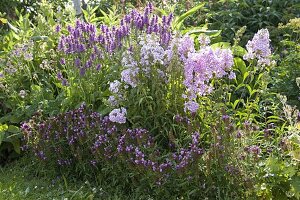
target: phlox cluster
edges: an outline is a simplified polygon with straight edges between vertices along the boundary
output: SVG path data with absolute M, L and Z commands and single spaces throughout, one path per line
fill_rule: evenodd
M 213 89 L 210 85 L 210 80 L 215 77 L 218 78 L 222 78 L 230 73 L 230 78 L 234 78 L 233 72 L 230 72 L 231 68 L 233 65 L 233 55 L 230 49 L 220 49 L 218 48 L 214 49 L 209 46 L 204 46 L 198 51 L 191 51 L 192 48 L 188 38 L 182 41 L 183 43 L 179 44 L 179 53 L 183 59 L 184 65 L 184 79 L 183 83 L 186 87 L 187 94 L 183 96 L 187 101 L 185 104 L 185 110 L 194 113 L 197 111 L 198 107 L 196 100 L 197 96 L 202 96 L 211 93 Z M 184 48 L 185 44 L 188 46 Z
M 245 54 L 243 58 L 246 60 L 258 59 L 258 65 L 267 65 L 267 66 L 271 64 L 270 56 L 271 56 L 270 44 L 269 33 L 268 29 L 261 29 L 255 34 L 252 40 L 248 41 L 248 42 L 246 46 L 247 50 L 247 54 Z

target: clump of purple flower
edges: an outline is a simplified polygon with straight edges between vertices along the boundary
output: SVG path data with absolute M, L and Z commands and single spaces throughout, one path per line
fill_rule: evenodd
M 219 78 L 223 77 L 227 75 L 233 65 L 233 57 L 232 52 L 228 49 L 213 49 L 208 46 L 200 49 L 199 51 L 188 54 L 184 62 L 184 84 L 186 88 L 187 95 L 183 95 L 187 100 L 185 105 L 185 109 L 193 113 L 197 111 L 198 106 L 195 100 L 198 96 L 202 96 L 208 94 L 212 92 L 213 88 L 210 84 L 210 80 L 215 77 Z M 229 76 L 233 79 L 233 74 Z
M 188 166 L 196 161 L 205 151 L 200 147 L 200 136 L 198 132 L 193 133 L 191 136 L 192 141 L 184 148 L 167 153 L 162 148 L 163 152 L 155 143 L 155 140 L 147 130 L 139 128 L 131 129 L 125 129 L 118 127 L 118 125 L 112 122 L 108 116 L 102 117 L 99 113 L 90 111 L 84 104 L 79 108 L 48 119 L 39 121 L 36 117 L 27 123 L 23 123 L 22 128 L 25 144 L 22 150 L 31 149 L 39 160 L 46 162 L 55 162 L 59 167 L 75 165 L 77 163 L 88 163 L 92 166 L 97 166 L 98 163 L 102 163 L 106 160 L 114 159 L 116 163 L 121 162 L 125 162 L 129 166 L 141 168 L 145 170 L 149 170 L 155 173 L 167 173 L 178 170 L 188 170 Z
M 248 41 L 247 46 L 246 44 L 247 51 L 248 51 L 246 55 L 244 55 L 244 59 L 247 60 L 258 59 L 258 64 L 261 65 L 267 65 L 267 66 L 271 64 L 270 55 L 271 57 L 270 42 L 268 29 L 261 29 L 256 33 L 251 41 Z

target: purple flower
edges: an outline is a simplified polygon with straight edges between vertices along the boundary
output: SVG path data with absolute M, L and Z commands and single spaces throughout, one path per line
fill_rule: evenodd
M 253 145 L 248 148 L 248 152 L 254 154 L 254 155 L 258 155 L 262 152 L 261 151 L 260 147 L 256 145 Z
M 62 85 L 64 86 L 68 86 L 68 83 L 67 79 L 63 78 L 62 81 Z
M 271 57 L 270 42 L 268 29 L 261 29 L 256 33 L 251 41 L 248 41 L 247 45 L 246 46 L 248 52 L 244 56 L 243 58 L 246 60 L 258 59 L 258 64 L 261 65 L 269 65 L 271 64 L 270 55 Z
M 60 59 L 60 64 L 63 65 L 67 64 L 66 63 L 65 59 L 63 58 Z
M 119 124 L 126 123 L 126 116 L 127 112 L 125 108 L 122 107 L 122 108 L 112 110 L 109 115 L 109 120 L 112 122 L 121 123 Z
M 78 58 L 76 58 L 74 62 L 75 66 L 78 68 L 80 68 L 81 64 L 81 60 Z
M 138 74 L 139 70 L 140 69 L 134 68 L 130 68 L 123 70 L 121 73 L 121 80 L 127 84 L 134 88 L 137 86 L 137 82 L 136 78 Z
M 110 85 L 109 90 L 113 93 L 115 94 L 119 92 L 121 84 L 122 83 L 117 80 L 114 81 L 109 83 Z
M 199 104 L 197 102 L 193 101 L 187 101 L 189 102 L 185 102 L 184 106 L 185 106 L 184 110 L 185 112 L 190 111 L 192 113 L 196 113 L 199 108 Z
M 33 55 L 30 53 L 25 53 L 24 55 L 24 59 L 27 61 L 32 61 L 33 59 Z
M 57 32 L 57 33 L 61 31 L 61 26 L 58 24 L 55 28 L 55 32 Z
M 236 75 L 232 70 L 228 76 L 229 79 L 236 79 Z
M 200 34 L 198 38 L 199 43 L 201 47 L 204 47 L 209 45 L 210 43 L 210 39 L 207 35 L 203 34 Z
M 192 38 L 188 35 L 185 35 L 184 37 L 180 39 L 178 46 L 178 52 L 180 56 L 180 58 L 184 61 L 187 57 L 188 53 L 191 53 L 195 51 L 194 46 L 194 42 Z
M 81 67 L 79 71 L 80 75 L 80 76 L 84 76 L 86 72 L 86 69 L 83 67 Z
M 189 99 L 194 99 L 198 95 L 202 96 L 211 93 L 213 88 L 208 84 L 210 80 L 215 77 L 220 78 L 226 75 L 228 70 L 232 67 L 233 63 L 233 56 L 231 51 L 226 49 L 213 49 L 210 47 L 205 47 L 194 53 L 189 53 L 188 56 L 184 62 L 184 85 L 186 86 Z
M 96 70 L 99 71 L 101 69 L 102 65 L 100 64 L 99 63 L 96 67 Z
M 117 106 L 118 104 L 118 100 L 114 97 L 116 96 L 109 96 L 108 101 L 109 102 L 111 106 Z
M 58 72 L 57 74 L 57 78 L 58 80 L 62 80 L 63 78 L 63 76 L 61 72 Z

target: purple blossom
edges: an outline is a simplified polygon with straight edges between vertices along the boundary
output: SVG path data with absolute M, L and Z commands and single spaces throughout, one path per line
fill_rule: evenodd
M 271 63 L 270 57 L 271 55 L 270 44 L 269 33 L 268 29 L 261 29 L 256 33 L 251 41 L 248 41 L 247 45 L 246 46 L 248 52 L 244 55 L 244 59 L 247 60 L 258 59 L 258 64 L 261 65 L 270 65 Z
M 185 105 L 184 110 L 185 112 L 190 111 L 192 113 L 196 113 L 199 108 L 199 104 L 197 102 L 193 101 L 187 101 L 189 102 L 185 102 L 184 107 Z
M 27 61 L 32 61 L 33 59 L 33 55 L 30 53 L 24 53 L 24 59 Z
M 127 84 L 134 88 L 137 86 L 137 82 L 136 78 L 138 74 L 139 70 L 140 69 L 134 68 L 130 68 L 123 70 L 121 73 L 121 80 Z
M 179 42 L 178 47 L 178 51 L 180 58 L 184 61 L 185 61 L 189 53 L 191 53 L 195 52 L 194 43 L 193 39 L 188 35 L 186 35 L 180 39 Z
M 66 63 L 65 59 L 63 58 L 60 59 L 60 64 L 63 65 L 67 64 Z
M 61 31 L 61 27 L 58 23 L 58 25 L 56 25 L 55 29 L 55 33 L 56 31 L 57 33 Z
M 63 76 L 61 72 L 58 72 L 57 74 L 57 78 L 58 80 L 62 80 L 63 78 Z
M 81 60 L 78 58 L 76 58 L 74 62 L 75 67 L 80 68 L 81 66 Z
M 198 38 L 199 43 L 201 47 L 205 47 L 209 45 L 210 43 L 210 39 L 207 35 L 203 34 L 200 34 Z
M 112 110 L 109 115 L 109 120 L 112 122 L 120 123 L 121 124 L 126 123 L 126 116 L 127 112 L 125 108 L 122 107 L 122 108 Z
M 111 106 L 117 106 L 119 104 L 118 101 L 115 96 L 109 96 L 108 101 Z
M 117 94 L 119 92 L 121 84 L 122 83 L 117 80 L 114 81 L 109 83 L 110 84 L 109 89 L 112 93 Z
M 143 65 L 152 65 L 157 63 L 162 64 L 164 63 L 165 52 L 164 48 L 160 45 L 158 37 L 154 35 L 151 35 L 147 34 L 145 38 L 141 37 L 140 36 L 140 40 L 139 45 L 141 46 L 140 53 L 141 59 L 140 63 Z
M 62 85 L 64 86 L 68 86 L 69 84 L 67 80 L 68 79 L 63 78 L 62 81 Z
M 208 94 L 214 89 L 208 84 L 210 80 L 215 77 L 220 78 L 226 75 L 228 70 L 230 70 L 233 64 L 233 56 L 231 51 L 227 49 L 213 49 L 210 47 L 205 47 L 194 53 L 189 53 L 187 58 L 184 62 L 184 85 L 186 86 L 189 100 L 194 99 L 198 96 L 202 96 Z
M 236 79 L 236 74 L 232 71 L 231 71 L 228 76 L 229 79 Z

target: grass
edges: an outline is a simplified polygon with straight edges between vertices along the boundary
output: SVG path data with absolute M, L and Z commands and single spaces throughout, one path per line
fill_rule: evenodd
M 136 192 L 132 194 L 125 194 L 123 189 L 116 187 L 112 187 L 108 184 L 99 186 L 96 182 L 91 182 L 84 180 L 80 180 L 69 177 L 57 176 L 50 166 L 48 169 L 44 169 L 32 162 L 32 158 L 27 154 L 19 159 L 6 165 L 6 166 L 0 168 L 0 200 L 67 200 L 95 200 L 99 199 L 104 200 L 135 200 L 139 199 L 151 200 L 152 198 L 147 195 L 142 195 Z
M 25 156 L 16 161 L 9 164 L 4 167 L 0 167 L 0 200 L 34 200 L 43 199 L 41 200 L 50 199 L 64 200 L 89 199 L 125 199 L 119 197 L 119 195 L 111 193 L 107 193 L 100 187 L 94 187 L 87 181 L 75 181 L 70 182 L 67 178 L 57 176 L 55 179 L 50 177 L 55 177 L 52 173 L 47 170 L 41 173 L 39 168 L 37 171 L 38 166 L 36 166 L 32 163 L 30 158 Z

